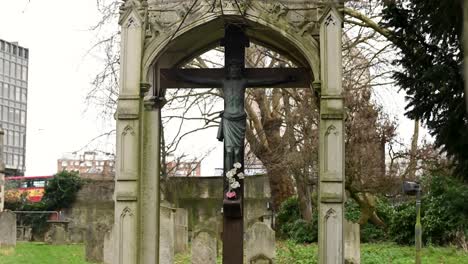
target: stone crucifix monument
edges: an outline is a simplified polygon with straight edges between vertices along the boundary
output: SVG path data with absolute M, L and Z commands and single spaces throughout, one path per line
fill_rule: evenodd
M 164 105 L 165 90 L 172 88 L 222 88 L 226 102 L 218 138 L 224 140 L 224 169 L 225 179 L 223 205 L 223 263 L 238 264 L 243 263 L 243 183 L 242 178 L 245 129 L 244 92 L 247 87 L 256 88 L 266 87 L 279 88 L 307 87 L 314 90 L 320 98 L 320 128 L 319 263 L 344 263 L 343 226 L 344 160 L 343 125 L 344 111 L 341 81 L 341 45 L 342 23 L 341 14 L 337 11 L 341 4 L 333 0 L 320 2 L 289 0 L 270 1 L 258 0 L 223 0 L 219 1 L 197 0 L 126 0 L 121 8 L 120 20 L 121 30 L 121 59 L 119 99 L 116 115 L 117 125 L 117 155 L 115 199 L 115 262 L 123 264 L 159 263 L 160 233 L 160 165 L 161 109 Z M 244 63 L 245 50 L 250 40 L 279 52 L 293 61 L 300 68 L 284 69 L 246 69 Z M 225 47 L 225 69 L 180 69 L 184 64 L 200 54 L 221 44 Z
M 224 218 L 223 235 L 223 263 L 241 263 L 243 258 L 243 184 L 244 147 L 246 124 L 246 114 L 244 108 L 244 96 L 246 87 L 270 87 L 283 84 L 287 87 L 307 87 L 308 82 L 295 82 L 296 79 L 307 76 L 305 69 L 291 69 L 287 70 L 279 69 L 273 71 L 260 73 L 257 69 L 250 69 L 248 77 L 245 73 L 245 48 L 249 46 L 249 41 L 242 28 L 234 24 L 226 24 L 224 38 L 221 43 L 225 48 L 225 71 L 224 76 L 215 76 L 220 71 L 216 70 L 211 74 L 209 70 L 195 70 L 186 71 L 178 68 L 174 73 L 169 70 L 162 70 L 167 79 L 174 75 L 181 81 L 207 87 L 222 87 L 224 98 L 224 109 L 218 133 L 218 139 L 224 142 L 224 174 L 225 178 L 224 185 L 223 214 Z M 212 75 L 213 77 L 202 77 Z

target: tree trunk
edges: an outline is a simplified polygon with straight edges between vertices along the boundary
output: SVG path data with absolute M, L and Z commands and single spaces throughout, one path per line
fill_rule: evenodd
M 312 221 L 312 202 L 310 186 L 307 179 L 305 177 L 307 176 L 302 173 L 303 172 L 297 171 L 293 171 L 294 176 L 295 176 L 299 206 L 301 215 L 303 220 L 310 222 Z
M 368 193 L 357 193 L 350 189 L 348 189 L 352 198 L 357 202 L 359 206 L 361 211 L 361 215 L 358 221 L 360 225 L 366 224 L 369 221 L 375 225 L 385 228 L 386 226 L 385 222 L 383 222 L 377 214 L 375 210 L 376 204 L 375 195 Z
M 415 175 L 416 173 L 417 161 L 417 157 L 416 157 L 418 145 L 419 131 L 419 119 L 415 119 L 414 122 L 414 131 L 411 143 L 410 158 L 409 164 L 407 170 L 407 174 L 406 172 L 403 176 L 403 181 L 407 179 L 414 181 L 416 177 Z
M 464 0 L 464 28 L 463 32 L 464 46 L 464 66 L 465 86 L 465 94 L 466 110 L 468 114 L 468 2 Z
M 287 172 L 287 169 L 288 168 L 276 165 L 270 166 L 266 165 L 267 174 L 269 179 L 270 186 L 273 203 L 273 208 L 276 212 L 278 210 L 282 202 L 283 202 L 288 198 L 294 195 L 294 191 L 293 182 L 291 178 Z

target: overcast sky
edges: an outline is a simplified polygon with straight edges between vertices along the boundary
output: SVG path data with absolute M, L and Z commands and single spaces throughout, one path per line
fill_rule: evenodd
M 0 38 L 10 42 L 17 41 L 22 46 L 28 48 L 30 52 L 29 67 L 28 104 L 26 159 L 26 175 L 49 175 L 56 172 L 56 163 L 63 153 L 79 149 L 103 129 L 103 124 L 97 120 L 92 112 L 85 113 L 84 95 L 89 89 L 93 74 L 97 69 L 99 61 L 95 57 L 86 55 L 95 38 L 94 33 L 88 30 L 97 19 L 96 0 L 31 0 L 0 0 Z
M 63 154 L 80 149 L 95 136 L 109 129 L 109 125 L 96 118 L 96 114 L 93 110 L 85 112 L 84 96 L 90 88 L 90 84 L 99 67 L 100 60 L 98 54 L 86 54 L 96 39 L 95 33 L 88 29 L 98 21 L 99 14 L 96 10 L 96 0 L 30 0 L 0 0 L 0 39 L 12 42 L 17 41 L 19 45 L 28 48 L 30 52 L 29 73 L 27 135 L 26 156 L 26 175 L 49 175 L 56 172 L 56 162 Z M 399 130 L 400 136 L 408 142 L 413 128 L 412 122 L 403 117 L 403 111 L 404 103 L 403 96 L 391 91 L 382 91 L 379 96 L 385 99 L 384 105 L 387 112 L 400 120 Z M 213 172 L 213 168 L 220 165 L 222 152 L 218 150 L 211 156 L 218 157 L 219 163 L 210 159 L 202 168 L 205 175 Z M 215 137 L 216 130 L 212 130 L 206 135 L 216 146 Z M 197 148 L 191 142 L 190 148 Z

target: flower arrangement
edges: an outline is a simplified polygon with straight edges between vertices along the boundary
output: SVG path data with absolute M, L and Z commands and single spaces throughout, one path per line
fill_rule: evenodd
M 228 192 L 226 192 L 226 198 L 231 199 L 236 199 L 237 197 L 236 189 L 240 188 L 240 184 L 237 179 L 244 179 L 245 175 L 241 172 L 237 171 L 240 170 L 242 166 L 239 162 L 237 162 L 233 165 L 234 167 L 226 173 L 226 176 L 228 181 L 229 187 Z M 236 176 L 238 177 L 236 179 L 235 175 Z

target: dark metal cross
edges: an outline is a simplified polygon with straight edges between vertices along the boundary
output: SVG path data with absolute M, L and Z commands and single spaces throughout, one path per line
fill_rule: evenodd
M 225 28 L 225 36 L 221 44 L 225 47 L 225 69 L 161 69 L 161 88 L 222 88 L 224 96 L 224 110 L 218 136 L 219 141 L 224 140 L 224 186 L 223 209 L 223 264 L 236 264 L 243 263 L 243 192 L 244 188 L 243 177 L 238 174 L 244 171 L 244 145 L 246 125 L 246 114 L 244 108 L 244 96 L 246 87 L 259 88 L 265 87 L 272 88 L 294 88 L 301 88 L 310 87 L 309 73 L 303 68 L 282 68 L 278 69 L 266 68 L 259 68 L 245 69 L 245 48 L 249 46 L 249 40 L 241 27 L 227 24 Z M 239 170 L 233 168 L 240 165 Z

